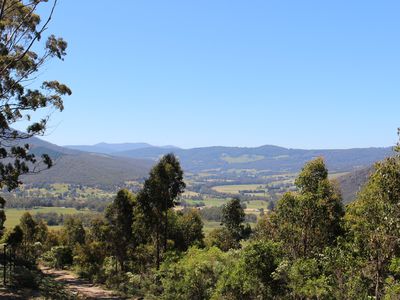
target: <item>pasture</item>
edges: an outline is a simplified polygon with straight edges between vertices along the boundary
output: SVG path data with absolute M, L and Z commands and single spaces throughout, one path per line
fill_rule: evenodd
M 243 184 L 241 185 L 226 185 L 216 186 L 212 187 L 212 189 L 219 193 L 236 194 L 240 194 L 240 191 L 244 191 L 244 190 L 248 191 L 252 190 L 252 191 L 265 189 L 265 185 L 259 184 Z
M 68 215 L 69 214 L 86 213 L 90 213 L 91 212 L 87 210 L 83 210 L 79 211 L 74 208 L 54 207 L 37 207 L 39 208 L 27 209 L 13 209 L 15 208 L 5 210 L 6 218 L 5 227 L 7 228 L 11 228 L 19 224 L 20 219 L 22 215 L 26 212 L 28 212 L 32 215 L 34 215 L 38 213 L 45 213 L 54 212 L 60 214 Z M 54 226 L 53 228 L 57 227 L 58 226 Z
M 206 207 L 217 206 L 215 207 L 221 206 L 223 205 L 229 201 L 229 199 L 211 198 L 205 198 L 202 200 L 194 200 L 192 199 L 184 200 L 188 203 L 194 205 L 197 203 L 204 203 Z

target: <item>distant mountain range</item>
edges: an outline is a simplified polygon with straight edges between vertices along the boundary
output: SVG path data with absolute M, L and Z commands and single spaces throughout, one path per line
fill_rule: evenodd
M 24 182 L 31 183 L 53 183 L 58 182 L 88 185 L 117 185 L 129 180 L 133 180 L 146 177 L 152 165 L 164 154 L 172 152 L 178 156 L 185 172 L 193 174 L 210 172 L 216 176 L 222 173 L 221 178 L 225 178 L 232 170 L 251 170 L 258 174 L 297 173 L 307 161 L 320 156 L 324 157 L 330 172 L 357 172 L 339 179 L 349 199 L 355 194 L 355 190 L 365 174 L 363 170 L 369 167 L 375 162 L 393 154 L 391 147 L 376 148 L 365 148 L 326 150 L 313 150 L 291 149 L 268 145 L 253 148 L 241 147 L 208 147 L 188 149 L 182 149 L 172 146 L 159 147 L 150 145 L 146 143 L 132 143 L 112 144 L 102 143 L 90 146 L 85 145 L 60 147 L 37 138 L 33 138 L 28 141 L 32 146 L 32 151 L 37 154 L 48 153 L 55 161 L 54 167 L 37 175 L 24 177 Z
M 150 148 L 173 149 L 179 149 L 178 147 L 172 146 L 154 146 L 147 143 L 106 143 L 102 142 L 104 143 L 100 143 L 92 145 L 68 145 L 63 147 L 71 149 L 83 151 L 88 152 L 108 154 L 119 152 L 134 150 L 146 148 Z
M 81 151 L 59 146 L 49 143 L 38 138 L 32 138 L 24 142 L 31 144 L 31 152 L 38 155 L 45 153 L 49 154 L 54 162 L 54 166 L 37 174 L 23 177 L 23 182 L 28 183 L 62 183 L 92 185 L 117 185 L 129 180 L 133 180 L 145 177 L 150 169 L 153 162 L 149 160 L 117 157 L 101 153 L 93 153 Z
M 108 154 L 119 157 L 153 160 L 155 161 L 165 154 L 171 152 L 175 153 L 179 158 L 185 170 L 191 172 L 203 172 L 207 170 L 218 170 L 222 171 L 232 169 L 252 169 L 260 171 L 281 172 L 298 172 L 306 162 L 316 157 L 322 156 L 326 161 L 328 167 L 331 172 L 346 172 L 364 168 L 369 166 L 376 161 L 380 160 L 392 154 L 392 147 L 372 148 L 361 148 L 329 150 L 313 150 L 291 149 L 269 145 L 251 148 L 243 147 L 208 147 L 188 149 L 182 149 L 174 147 L 164 147 L 148 146 L 144 143 L 133 143 L 131 144 L 97 144 L 100 145 L 107 145 Z M 70 148 L 83 150 L 86 149 L 94 150 L 97 145 L 87 148 L 80 146 L 69 146 Z

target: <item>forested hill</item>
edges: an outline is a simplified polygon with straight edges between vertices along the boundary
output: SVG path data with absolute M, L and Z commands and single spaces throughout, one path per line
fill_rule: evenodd
M 175 153 L 181 161 L 184 171 L 190 173 L 211 172 L 216 176 L 225 175 L 232 170 L 255 170 L 255 177 L 267 173 L 297 173 L 307 161 L 320 156 L 324 157 L 330 172 L 350 172 L 368 167 L 375 162 L 392 154 L 392 148 L 367 148 L 336 150 L 311 150 L 291 149 L 268 145 L 254 148 L 236 147 L 210 147 L 187 149 L 182 149 L 171 146 L 160 147 L 150 146 L 144 143 L 106 144 L 99 144 L 95 147 L 102 147 L 104 153 L 97 153 L 93 151 L 93 146 L 79 146 L 80 149 L 88 149 L 88 152 L 55 145 L 37 138 L 32 138 L 27 142 L 32 145 L 32 151 L 37 154 L 48 153 L 55 161 L 55 167 L 34 176 L 25 176 L 24 183 L 54 183 L 58 182 L 89 185 L 117 185 L 129 180 L 133 180 L 147 176 L 151 165 L 163 155 L 170 152 Z M 114 151 L 121 149 L 130 149 L 123 151 Z M 112 154 L 104 154 L 105 150 Z
M 242 169 L 267 170 L 271 172 L 298 172 L 306 162 L 316 157 L 322 156 L 326 161 L 328 167 L 331 172 L 338 172 L 351 171 L 369 166 L 375 162 L 384 158 L 392 154 L 392 147 L 372 148 L 363 148 L 328 150 L 313 150 L 291 149 L 276 146 L 266 145 L 259 147 L 252 148 L 240 147 L 210 147 L 187 149 L 169 149 L 154 147 L 150 147 L 112 153 L 113 155 L 124 157 L 156 160 L 161 156 L 169 152 L 175 153 L 180 159 L 184 169 L 189 172 L 199 172 L 218 169 L 222 171 L 232 169 Z
M 23 182 L 28 183 L 64 183 L 90 185 L 117 185 L 129 180 L 134 180 L 146 176 L 153 162 L 149 160 L 117 157 L 109 155 L 97 153 L 91 153 L 75 150 L 49 143 L 37 138 L 32 138 L 23 142 L 31 144 L 31 152 L 40 155 L 47 152 L 53 160 L 54 166 L 50 169 L 46 170 L 32 176 L 23 176 Z
M 68 145 L 63 147 L 67 148 L 82 151 L 88 152 L 108 154 L 112 154 L 118 152 L 128 151 L 133 150 L 147 148 L 154 148 L 169 149 L 173 150 L 178 148 L 174 146 L 163 146 L 159 147 L 151 145 L 147 143 L 106 143 L 102 142 L 94 145 Z
M 340 187 L 342 194 L 342 198 L 344 203 L 348 203 L 354 200 L 357 194 L 368 180 L 371 173 L 372 175 L 374 168 L 371 166 L 358 170 L 354 171 L 339 177 L 336 179 Z

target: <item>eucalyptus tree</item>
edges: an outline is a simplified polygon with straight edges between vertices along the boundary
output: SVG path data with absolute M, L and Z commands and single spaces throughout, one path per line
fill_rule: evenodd
M 364 187 L 358 195 L 356 201 L 349 205 L 346 214 L 346 223 L 349 234 L 353 241 L 353 246 L 361 255 L 367 259 L 368 264 L 364 271 L 367 276 L 373 283 L 373 293 L 376 299 L 382 299 L 385 280 L 389 272 L 389 267 L 391 260 L 400 257 L 400 158 L 397 156 L 393 156 L 375 164 L 375 170 Z
M 165 252 L 167 248 L 168 226 L 168 210 L 174 207 L 179 196 L 184 192 L 185 184 L 183 180 L 183 171 L 181 168 L 179 160 L 175 156 L 175 155 L 171 153 L 162 157 L 158 163 L 151 169 L 149 178 L 145 180 L 144 185 L 137 197 L 138 204 L 144 216 L 144 220 L 148 226 L 153 230 L 156 250 L 156 263 L 159 268 L 160 260 L 161 245 L 163 247 L 163 251 Z M 163 240 L 163 246 L 161 244 Z
M 243 208 L 238 198 L 234 198 L 225 204 L 222 209 L 222 213 L 221 222 L 228 231 L 231 236 L 237 241 L 241 239 L 246 235 L 246 231 L 251 231 L 249 227 L 245 227 L 243 224 L 245 220 L 245 213 Z
M 310 257 L 322 251 L 326 246 L 331 245 L 342 232 L 342 218 L 344 214 L 340 193 L 336 187 L 328 180 L 328 172 L 322 158 L 318 158 L 305 165 L 295 181 L 298 191 L 294 193 L 286 193 L 278 202 L 276 209 L 271 215 L 272 226 L 277 238 L 285 244 L 287 250 L 293 258 L 302 257 Z
M 19 175 L 34 173 L 52 166 L 52 161 L 48 154 L 42 154 L 40 158 L 29 152 L 29 138 L 44 134 L 48 123 L 50 113 L 56 110 L 63 111 L 63 97 L 71 94 L 71 90 L 65 85 L 55 80 L 46 80 L 38 82 L 39 73 L 47 62 L 53 58 L 62 60 L 66 54 L 67 43 L 62 39 L 51 34 L 45 35 L 58 0 L 51 2 L 46 0 L 0 0 L 0 188 L 15 189 L 21 183 Z M 14 129 L 19 121 L 27 122 L 26 130 L 22 131 Z M 44 12 L 46 4 L 48 13 L 44 18 L 39 15 L 39 11 Z M 0 218 L 0 226 L 4 225 L 5 215 L 2 211 Z M 0 202 L 4 204 L 4 198 Z
M 109 240 L 108 241 L 111 245 L 111 249 L 119 264 L 120 264 L 121 270 L 125 270 L 125 260 L 126 262 L 128 248 L 132 242 L 132 230 L 133 218 L 134 196 L 128 190 L 124 189 L 119 191 L 115 199 L 107 208 L 105 213 L 105 217 L 108 223 L 109 232 L 108 233 Z

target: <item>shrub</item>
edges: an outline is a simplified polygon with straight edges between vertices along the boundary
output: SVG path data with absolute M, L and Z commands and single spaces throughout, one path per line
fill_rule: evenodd
M 51 250 L 46 252 L 42 257 L 43 262 L 47 265 L 51 267 L 61 269 L 65 267 L 66 266 L 72 265 L 73 261 L 72 250 L 70 247 L 66 246 L 56 246 L 51 248 Z

